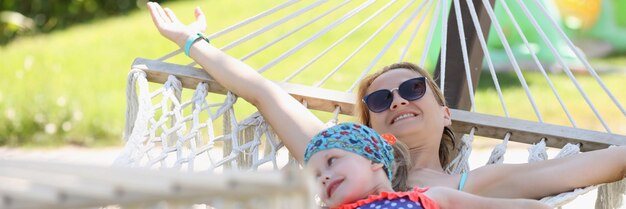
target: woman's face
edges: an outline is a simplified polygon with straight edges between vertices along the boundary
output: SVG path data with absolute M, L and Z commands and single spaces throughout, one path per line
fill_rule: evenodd
M 379 113 L 369 111 L 370 117 L 371 127 L 380 133 L 392 133 L 405 143 L 410 148 L 423 146 L 424 141 L 430 142 L 439 146 L 444 127 L 451 124 L 450 115 L 448 108 L 439 104 L 436 99 L 429 85 L 425 85 L 428 86 L 423 97 L 413 101 L 408 101 L 398 95 L 398 91 L 393 91 L 393 101 L 388 109 Z M 392 89 L 396 88 L 403 82 L 409 79 L 423 76 L 418 73 L 409 69 L 399 68 L 387 72 L 381 75 L 374 80 L 367 90 L 366 95 L 375 91 L 382 89 Z

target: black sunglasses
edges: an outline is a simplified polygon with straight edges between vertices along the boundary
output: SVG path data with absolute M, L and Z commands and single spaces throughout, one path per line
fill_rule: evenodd
M 412 101 L 417 100 L 423 97 L 426 91 L 426 77 L 417 77 L 405 81 L 400 84 L 399 87 L 390 90 L 386 89 L 377 90 L 365 96 L 362 100 L 366 105 L 371 112 L 379 113 L 389 109 L 393 101 L 393 91 L 397 90 L 399 95 L 404 99 L 408 101 Z

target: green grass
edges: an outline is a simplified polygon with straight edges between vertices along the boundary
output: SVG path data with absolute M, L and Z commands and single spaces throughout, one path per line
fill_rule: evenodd
M 3 116 L 0 123 L 4 124 L 0 133 L 0 144 L 16 145 L 20 144 L 55 145 L 69 143 L 92 145 L 119 144 L 123 126 L 123 119 L 125 104 L 125 78 L 133 59 L 140 55 L 153 57 L 172 48 L 155 31 L 145 10 L 125 16 L 92 22 L 49 34 L 21 38 L 1 49 L 2 59 L 0 63 L 2 76 L 5 81 L 0 84 L 0 107 Z M 185 2 L 189 8 L 193 2 Z
M 19 146 L 54 146 L 68 143 L 88 146 L 119 145 L 124 124 L 126 78 L 133 59 L 137 57 L 156 58 L 176 49 L 175 45 L 160 36 L 152 24 L 147 10 L 143 9 L 125 16 L 95 21 L 48 34 L 21 38 L 0 49 L 0 75 L 3 79 L 0 87 L 0 145 Z M 184 1 L 165 4 L 174 10 L 182 21 L 189 22 L 193 19 L 192 12 L 197 4 L 206 12 L 209 29 L 206 35 L 229 26 L 278 4 L 278 0 L 266 1 L 249 1 L 244 4 L 226 0 L 208 1 Z M 341 62 L 361 41 L 369 36 L 378 27 L 368 26 L 357 32 L 320 61 L 311 66 L 300 75 L 294 78 L 293 82 L 312 85 Z M 342 27 L 307 46 L 306 50 L 296 53 L 263 74 L 270 79 L 279 80 L 290 74 L 292 70 L 320 52 L 359 22 L 347 21 Z M 245 62 L 258 69 L 330 22 L 321 20 L 253 57 Z M 560 110 L 556 108 L 549 89 L 540 82 L 543 78 L 538 73 L 527 73 L 531 89 L 538 102 L 545 121 L 560 124 L 568 124 Z M 576 76 L 593 99 L 601 100 L 597 107 L 610 124 L 614 132 L 626 134 L 625 117 L 604 98 L 596 98 L 596 92 L 600 92 L 590 76 Z M 313 12 L 291 20 L 287 26 L 277 28 L 226 52 L 239 58 L 317 15 L 322 12 Z M 352 82 L 373 58 L 364 55 L 357 55 L 351 60 L 329 81 L 323 87 L 342 90 L 349 88 Z M 506 101 L 512 116 L 534 120 L 533 115 L 527 113 L 528 106 L 524 92 L 516 84 L 508 87 L 514 93 L 507 96 Z M 280 12 L 226 36 L 219 37 L 212 42 L 217 46 L 223 46 L 295 10 L 295 9 Z M 477 105 L 478 111 L 502 115 L 494 88 L 484 85 L 478 89 L 477 98 L 483 98 Z M 602 128 L 584 103 L 575 101 L 567 104 L 570 111 L 577 113 L 576 119 L 582 127 L 593 129 Z M 601 76 L 622 104 L 626 104 L 626 92 L 623 88 L 626 75 L 617 73 Z M 396 62 L 407 37 L 401 37 L 395 47 L 374 66 L 374 70 L 385 64 Z M 375 55 L 393 34 L 384 32 L 363 50 Z M 414 43 L 408 57 L 418 57 L 424 43 Z M 556 85 L 566 85 L 567 76 L 559 74 L 551 74 Z M 242 104 L 237 107 L 240 116 L 255 111 L 250 105 Z M 567 98 L 576 97 L 576 89 L 570 86 L 563 86 L 567 93 L 561 96 Z M 348 13 L 358 2 L 340 9 L 334 17 Z M 170 62 L 189 63 L 189 59 L 183 56 L 174 57 Z M 384 3 L 377 3 L 365 10 L 371 13 L 381 7 Z M 313 10 L 324 11 L 333 5 L 323 5 Z M 502 79 L 514 78 L 515 74 L 502 74 Z M 328 113 L 316 113 L 323 118 L 329 118 Z M 294 7 L 303 8 L 307 3 L 297 3 Z M 385 19 L 373 19 L 375 23 L 382 24 Z M 398 9 L 403 5 L 392 5 L 392 11 Z M 366 15 L 358 14 L 356 19 L 365 19 Z M 401 23 L 408 15 L 399 17 Z M 399 27 L 400 23 L 394 23 L 391 27 Z M 381 15 L 392 16 L 389 12 Z M 420 36 L 426 35 L 422 29 Z
M 566 108 L 578 127 L 581 128 L 606 132 L 604 127 L 586 101 L 580 94 L 578 90 L 565 74 L 548 74 Z M 536 72 L 527 73 L 523 73 L 527 82 L 533 99 L 538 107 L 538 111 L 544 122 L 567 126 L 572 126 L 565 112 L 543 76 Z M 585 74 L 574 76 L 598 113 L 605 121 L 612 132 L 624 135 L 626 131 L 626 118 L 598 84 L 593 77 Z M 502 86 L 503 92 L 508 92 L 503 96 L 511 117 L 534 121 L 538 120 L 525 91 L 519 87 L 519 81 L 514 73 L 498 73 L 499 83 L 509 83 Z M 504 116 L 504 112 L 490 76 L 486 71 L 481 76 L 481 83 L 476 94 L 477 105 L 477 112 L 482 112 Z M 626 76 L 622 73 L 608 73 L 600 75 L 603 81 L 622 105 L 626 104 L 626 92 L 623 87 Z

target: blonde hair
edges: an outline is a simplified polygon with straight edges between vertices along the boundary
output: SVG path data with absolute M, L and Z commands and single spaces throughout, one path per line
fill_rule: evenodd
M 411 70 L 427 78 L 426 81 L 429 87 L 433 93 L 439 105 L 443 106 L 447 106 L 442 92 L 431 77 L 428 72 L 412 63 L 406 62 L 400 62 L 385 67 L 381 70 L 375 73 L 369 75 L 360 81 L 359 87 L 357 93 L 357 101 L 360 101 L 365 95 L 369 87 L 376 78 L 385 73 L 395 69 L 406 69 Z M 449 127 L 444 127 L 440 144 L 439 153 L 439 157 L 441 165 L 444 166 L 450 162 L 455 146 L 455 137 L 453 132 Z M 355 106 L 355 114 L 360 123 L 364 124 L 369 127 L 371 127 L 369 111 L 365 104 L 362 102 L 357 102 Z
M 412 167 L 412 163 L 407 145 L 402 142 L 397 140 L 392 146 L 394 150 L 393 155 L 394 153 L 394 161 L 392 167 L 393 175 L 392 186 L 395 191 L 408 191 L 413 188 L 407 184 L 408 180 L 408 174 Z

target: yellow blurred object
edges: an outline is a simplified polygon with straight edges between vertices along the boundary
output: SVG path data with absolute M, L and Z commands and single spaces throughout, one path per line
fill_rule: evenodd
M 595 25 L 599 17 L 600 13 L 602 0 L 554 0 L 557 6 L 565 23 L 569 28 L 576 29 L 589 29 Z

